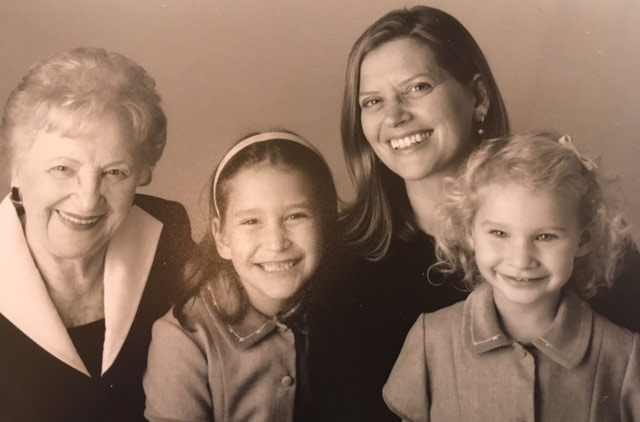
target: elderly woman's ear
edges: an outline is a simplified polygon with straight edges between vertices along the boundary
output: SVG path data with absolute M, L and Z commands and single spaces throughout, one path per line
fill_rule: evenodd
M 152 175 L 154 168 L 153 166 L 144 166 L 144 168 L 141 173 L 139 181 L 138 186 L 146 186 L 150 184 L 152 180 Z

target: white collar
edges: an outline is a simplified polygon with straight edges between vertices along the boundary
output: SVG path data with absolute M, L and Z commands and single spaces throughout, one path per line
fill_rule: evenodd
M 89 376 L 88 372 L 76 350 L 61 319 L 49 296 L 28 248 L 20 220 L 11 201 L 6 197 L 0 204 L 0 289 L 0 313 L 38 345 L 66 364 Z M 102 375 L 108 370 L 115 360 L 126 338 L 134 318 L 151 268 L 163 224 L 135 205 L 126 219 L 110 241 L 105 258 L 104 285 L 105 338 L 102 361 Z

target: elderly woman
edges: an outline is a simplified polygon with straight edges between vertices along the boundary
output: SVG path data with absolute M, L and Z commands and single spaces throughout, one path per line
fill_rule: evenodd
M 138 65 L 122 55 L 95 48 L 80 48 L 54 56 L 33 66 L 7 100 L 1 126 L 3 156 L 10 158 L 12 192 L 0 205 L 0 405 L 0 421 L 118 421 L 143 420 L 144 398 L 141 381 L 146 364 L 151 324 L 168 310 L 173 285 L 180 278 L 182 263 L 191 244 L 189 221 L 182 205 L 135 193 L 138 186 L 147 185 L 166 142 L 166 120 L 153 79 Z

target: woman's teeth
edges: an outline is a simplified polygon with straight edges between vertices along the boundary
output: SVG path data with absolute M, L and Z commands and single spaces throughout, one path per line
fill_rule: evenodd
M 288 261 L 270 262 L 258 264 L 264 271 L 269 272 L 285 271 L 293 267 L 297 262 L 297 260 L 286 260 Z
M 395 150 L 403 149 L 421 143 L 429 138 L 432 132 L 430 131 L 425 131 L 411 135 L 401 138 L 394 138 L 390 139 L 390 143 L 391 147 Z
M 101 217 L 83 218 L 77 218 L 65 213 L 61 211 L 58 211 L 58 213 L 61 217 L 62 218 L 67 221 L 75 224 L 86 225 L 90 225 L 96 223 L 99 219 Z

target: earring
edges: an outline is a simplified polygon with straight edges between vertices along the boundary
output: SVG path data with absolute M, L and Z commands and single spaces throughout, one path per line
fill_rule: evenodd
M 11 202 L 17 207 L 22 207 L 22 199 L 19 188 L 17 187 L 11 187 L 11 191 L 10 198 Z
M 478 130 L 477 131 L 477 132 L 481 139 L 482 138 L 483 138 L 484 133 L 484 129 L 482 127 L 484 122 L 485 116 L 483 115 L 481 115 L 481 117 Z

